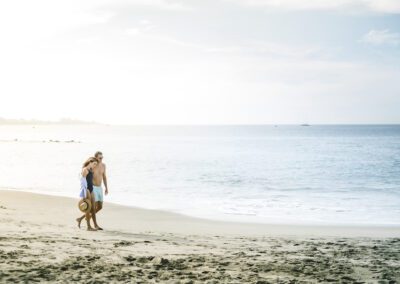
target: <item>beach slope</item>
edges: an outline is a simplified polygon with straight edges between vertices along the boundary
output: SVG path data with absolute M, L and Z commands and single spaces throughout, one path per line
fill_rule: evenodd
M 395 227 L 370 227 L 298 226 L 232 223 L 203 220 L 172 213 L 107 204 L 97 218 L 105 230 L 96 232 L 86 232 L 84 221 L 80 230 L 74 219 L 80 215 L 77 206 L 77 199 L 12 191 L 0 190 L 0 281 L 5 283 L 43 281 L 56 282 L 90 282 L 105 283 L 116 282 L 151 283 L 324 283 L 332 282 L 357 283 L 400 283 L 400 229 Z

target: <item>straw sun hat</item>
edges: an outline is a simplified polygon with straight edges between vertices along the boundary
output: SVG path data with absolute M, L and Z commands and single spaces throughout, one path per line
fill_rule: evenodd
M 92 204 L 91 206 L 91 201 L 88 199 L 81 199 L 78 204 L 78 208 L 83 212 L 86 213 L 90 212 L 91 208 Z

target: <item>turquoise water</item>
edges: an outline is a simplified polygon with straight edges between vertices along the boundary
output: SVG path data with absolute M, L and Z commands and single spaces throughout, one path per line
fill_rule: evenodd
M 97 150 L 103 151 L 108 170 L 110 194 L 105 201 L 147 208 L 166 210 L 204 218 L 250 222 L 310 224 L 341 224 L 400 225 L 400 126 L 393 125 L 335 126 L 201 126 L 54 126 L 0 126 L 0 188 L 6 188 L 77 197 L 79 188 L 78 176 L 82 162 Z M 55 139 L 61 142 L 48 142 Z M 65 143 L 71 140 L 75 143 Z

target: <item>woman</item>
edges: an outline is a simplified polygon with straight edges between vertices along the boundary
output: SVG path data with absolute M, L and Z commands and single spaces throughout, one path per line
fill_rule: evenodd
M 94 195 L 92 194 L 93 190 L 93 168 L 96 167 L 96 166 L 98 162 L 96 158 L 92 157 L 91 157 L 83 164 L 82 171 L 82 177 L 86 179 L 86 184 L 85 182 L 86 188 L 86 198 L 90 200 L 92 205 L 91 207 L 91 211 L 86 213 L 85 215 L 75 220 L 78 222 L 78 227 L 80 227 L 80 224 L 83 218 L 86 217 L 87 224 L 87 228 L 89 231 L 93 231 L 102 230 L 98 225 L 96 219 L 95 208 L 94 203 L 95 205 Z M 92 228 L 90 224 L 90 218 L 92 218 L 95 226 L 95 228 Z

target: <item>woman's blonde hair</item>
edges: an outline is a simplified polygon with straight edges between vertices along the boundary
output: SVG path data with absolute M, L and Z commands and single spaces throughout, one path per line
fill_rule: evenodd
M 87 167 L 90 163 L 94 162 L 98 163 L 98 161 L 95 157 L 91 157 L 87 159 L 84 163 L 82 167 L 83 168 Z

